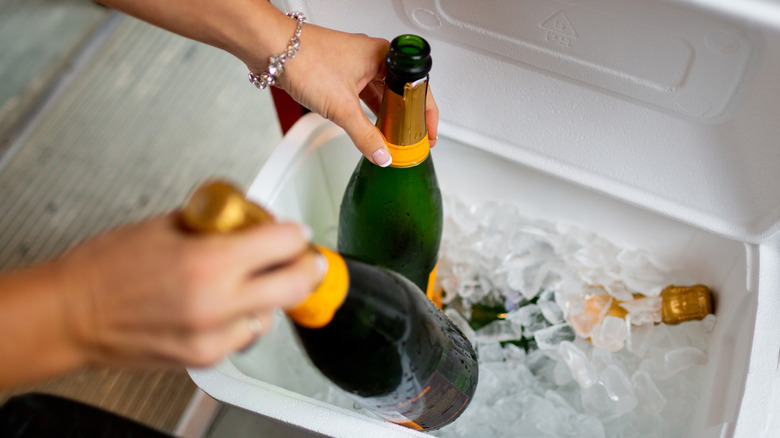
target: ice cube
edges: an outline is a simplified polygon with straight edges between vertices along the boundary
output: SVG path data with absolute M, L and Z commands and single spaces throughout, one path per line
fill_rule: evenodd
M 486 214 L 481 217 L 481 224 L 483 224 L 487 230 L 504 232 L 504 231 L 512 229 L 517 220 L 518 208 L 514 205 L 506 203 L 502 203 L 494 206 Z
M 632 375 L 632 382 L 639 406 L 642 411 L 652 414 L 658 414 L 662 409 L 666 403 L 666 399 L 655 384 L 650 375 L 646 371 L 638 370 Z
M 560 276 L 555 272 L 551 271 L 549 264 L 543 261 L 539 261 L 523 268 L 512 268 L 507 272 L 506 281 L 507 286 L 523 294 L 526 299 L 531 300 L 536 297 L 544 290 L 548 288 L 555 287 L 556 283 L 560 282 Z
M 506 320 L 514 324 L 518 327 L 522 327 L 525 333 L 527 333 L 531 336 L 537 331 L 546 327 L 549 325 L 541 312 L 541 310 L 537 304 L 530 304 L 507 313 Z
M 600 374 L 598 383 L 582 390 L 581 395 L 582 406 L 585 412 L 598 417 L 613 427 L 614 420 L 633 410 L 638 405 L 631 384 L 626 375 L 616 366 L 609 366 Z
M 539 330 L 534 333 L 534 338 L 539 349 L 556 349 L 561 341 L 573 341 L 576 335 L 572 327 L 569 324 L 565 323 L 552 326 Z
M 621 318 L 610 316 L 606 316 L 602 322 L 595 337 L 591 331 L 592 341 L 595 347 L 605 349 L 614 352 L 622 349 L 625 343 L 627 335 L 627 325 L 625 320 Z
M 570 437 L 577 436 L 577 426 L 572 422 L 573 416 L 567 410 L 559 408 L 554 408 L 550 413 L 548 417 L 536 423 L 536 428 L 537 430 L 546 434 L 546 436 L 559 437 Z
M 575 408 L 565 399 L 557 392 L 549 389 L 544 392 L 544 397 L 548 400 L 557 408 L 562 408 L 572 413 L 576 412 Z
M 594 336 L 594 329 L 598 328 L 608 311 L 613 299 L 607 294 L 600 293 L 584 297 L 580 296 L 576 298 L 583 302 L 583 309 L 581 313 L 575 314 L 571 314 L 569 321 L 578 335 L 585 338 Z
M 599 377 L 599 383 L 603 385 L 609 397 L 615 404 L 615 410 L 621 414 L 629 412 L 635 408 L 637 404 L 637 400 L 633 390 L 633 386 L 625 372 L 615 365 L 609 365 L 601 373 Z
M 668 352 L 664 355 L 664 361 L 666 369 L 671 373 L 674 374 L 692 367 L 705 365 L 708 361 L 708 355 L 696 347 L 682 347 Z
M 508 248 L 510 252 L 518 254 L 526 254 L 533 251 L 533 247 L 537 244 L 538 240 L 537 238 L 520 230 L 513 233 L 508 242 Z
M 618 365 L 618 361 L 616 358 L 617 354 L 605 349 L 592 348 L 590 352 L 590 358 L 591 362 L 598 373 L 599 373 L 611 365 Z
M 664 272 L 651 261 L 649 252 L 645 250 L 629 250 L 623 249 L 616 256 L 616 261 L 621 271 L 623 280 L 629 288 L 637 291 L 641 291 L 647 295 L 657 295 L 664 287 L 668 285 L 668 273 Z
M 603 420 L 604 419 L 614 416 L 613 403 L 603 385 L 595 382 L 590 387 L 583 387 L 580 393 L 580 402 L 584 413 L 591 415 Z
M 545 385 L 552 383 L 556 380 L 556 371 L 555 369 L 558 361 L 549 357 L 545 352 L 538 350 L 530 350 L 527 356 L 526 363 L 529 369 L 534 375 L 539 383 L 544 383 Z
M 630 301 L 634 299 L 632 291 L 621 281 L 614 281 L 616 282 L 606 283 L 602 286 L 606 292 L 615 299 L 623 302 Z
M 628 313 L 633 324 L 641 324 L 661 322 L 662 318 L 661 311 L 661 296 L 656 296 L 654 297 L 647 297 L 632 299 L 629 301 L 621 302 L 620 306 L 624 308 Z
M 551 324 L 558 324 L 564 321 L 563 312 L 555 301 L 542 300 L 540 299 L 537 303 L 543 315 L 547 321 Z
M 476 296 L 478 297 L 480 293 L 480 289 L 478 284 L 474 282 L 462 282 L 457 292 L 460 297 L 467 300 L 471 300 L 471 298 Z
M 522 403 L 524 410 L 521 415 L 526 422 L 536 425 L 549 419 L 554 415 L 555 407 L 550 401 L 534 394 L 526 394 L 522 399 Z
M 714 314 L 708 314 L 702 321 L 701 319 L 701 324 L 702 328 L 705 333 L 711 333 L 714 328 L 716 318 Z
M 672 327 L 677 335 L 686 338 L 688 346 L 692 346 L 706 351 L 711 336 L 711 332 L 714 326 L 715 316 L 711 314 L 706 316 L 703 320 L 697 321 L 687 321 Z
M 629 317 L 629 324 L 627 324 L 628 332 L 627 334 L 626 347 L 629 351 L 640 357 L 643 357 L 648 347 L 648 343 L 654 327 L 653 323 L 647 323 L 639 325 L 634 325 L 632 320 Z
M 583 414 L 579 414 L 571 421 L 577 426 L 577 438 L 605 438 L 606 434 L 602 423 L 599 419 L 589 415 Z
M 694 347 L 680 347 L 665 351 L 656 349 L 655 354 L 650 355 L 641 362 L 640 369 L 649 373 L 654 379 L 661 380 L 665 380 L 674 376 L 678 373 L 691 367 L 705 365 L 708 360 L 707 354 Z
M 452 264 L 452 274 L 461 282 L 469 282 L 473 281 L 477 274 L 476 270 L 473 264 L 466 261 L 459 261 Z
M 505 357 L 505 361 L 509 364 L 516 363 L 522 364 L 526 362 L 527 354 L 525 350 L 511 343 L 508 343 L 502 346 L 504 350 Z
M 452 209 L 452 212 L 449 216 L 458 228 L 458 231 L 464 235 L 468 235 L 476 231 L 480 225 L 477 216 L 472 212 L 472 207 L 457 199 L 452 199 L 452 202 L 445 203 L 444 205 L 451 205 Z
M 476 345 L 479 363 L 502 362 L 506 360 L 506 354 L 500 343 L 494 342 L 478 342 Z
M 480 255 L 488 259 L 495 259 L 504 257 L 508 247 L 506 239 L 503 235 L 496 233 L 491 233 L 486 235 L 481 236 L 479 240 L 474 245 L 474 250 Z
M 597 382 L 598 378 L 595 368 L 583 351 L 578 348 L 571 342 L 567 341 L 562 341 L 558 347 L 558 354 L 568 367 L 573 377 L 582 388 L 589 388 Z
M 511 321 L 503 320 L 496 320 L 483 327 L 476 331 L 476 340 L 479 342 L 491 343 L 489 342 L 500 342 L 518 340 L 522 338 L 522 330 L 517 328 Z
M 562 387 L 566 385 L 573 380 L 572 374 L 567 364 L 564 361 L 560 360 L 555 363 L 552 375 L 552 380 L 558 387 Z

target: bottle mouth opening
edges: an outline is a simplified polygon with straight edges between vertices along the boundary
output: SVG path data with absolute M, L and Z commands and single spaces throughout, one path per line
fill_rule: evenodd
M 390 50 L 400 52 L 402 55 L 421 60 L 430 55 L 430 47 L 427 42 L 427 41 L 420 37 L 415 35 L 401 35 L 393 40 Z
M 409 82 L 414 82 L 427 76 L 430 71 L 432 66 L 431 51 L 430 46 L 426 40 L 419 36 L 410 34 L 404 34 L 393 39 L 386 57 L 387 69 L 387 80 L 393 90 L 397 92 L 403 88 L 403 84 Z

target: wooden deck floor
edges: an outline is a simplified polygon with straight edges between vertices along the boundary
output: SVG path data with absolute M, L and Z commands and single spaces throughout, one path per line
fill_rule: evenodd
M 269 92 L 256 90 L 245 79 L 245 67 L 231 56 L 216 49 L 189 41 L 87 2 L 63 0 L 0 0 L 0 80 L 0 126 L 0 156 L 0 271 L 6 271 L 53 257 L 86 238 L 112 227 L 178 207 L 196 184 L 211 176 L 228 177 L 241 186 L 249 184 L 281 137 Z M 109 369 L 87 369 L 32 387 L 0 394 L 0 402 L 14 394 L 33 390 L 59 394 L 112 410 L 162 430 L 173 432 L 196 387 L 184 369 L 146 372 Z M 53 69 L 73 76 L 54 91 L 49 86 L 58 79 L 46 71 Z M 102 40 L 92 45 L 88 56 L 80 51 L 98 29 L 103 29 Z M 81 66 L 71 63 L 81 53 Z M 26 19 L 27 26 L 9 26 Z M 46 39 L 56 48 L 44 45 Z

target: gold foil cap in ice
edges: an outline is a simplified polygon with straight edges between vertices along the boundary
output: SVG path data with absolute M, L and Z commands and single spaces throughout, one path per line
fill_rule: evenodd
M 686 321 L 702 319 L 714 311 L 712 291 L 706 286 L 700 284 L 698 285 L 684 287 L 674 286 L 668 286 L 661 292 L 662 302 L 662 321 L 667 324 L 678 324 Z
M 264 209 L 258 205 L 247 200 L 241 191 L 231 184 L 223 181 L 211 181 L 203 184 L 197 188 L 181 211 L 179 216 L 180 224 L 186 231 L 209 234 L 214 233 L 226 233 L 241 230 L 256 225 L 272 221 L 273 217 Z

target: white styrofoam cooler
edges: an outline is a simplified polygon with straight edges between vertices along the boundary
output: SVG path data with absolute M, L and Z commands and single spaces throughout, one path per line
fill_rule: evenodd
M 281 10 L 302 10 L 313 23 L 351 32 L 361 32 L 390 39 L 403 32 L 419 33 L 431 42 L 434 64 L 430 82 L 441 113 L 439 144 L 432 150 L 442 190 L 472 200 L 494 199 L 517 204 L 528 217 L 569 222 L 595 231 L 622 247 L 649 249 L 658 265 L 685 270 L 715 291 L 717 320 L 700 401 L 690 427 L 692 436 L 780 437 L 780 139 L 780 2 L 768 0 L 632 0 L 419 0 L 314 2 L 276 1 Z M 279 366 L 279 355 L 300 355 L 281 317 L 277 327 L 246 354 L 233 356 L 212 369 L 189 370 L 198 386 L 218 400 L 331 436 L 425 436 L 354 411 L 348 402 L 327 403 L 312 399 L 299 381 L 322 379 L 312 369 L 301 376 Z M 248 195 L 267 205 L 280 216 L 310 223 L 318 240 L 331 240 L 341 195 L 359 154 L 342 130 L 317 115 L 307 115 L 291 129 L 253 183 Z

